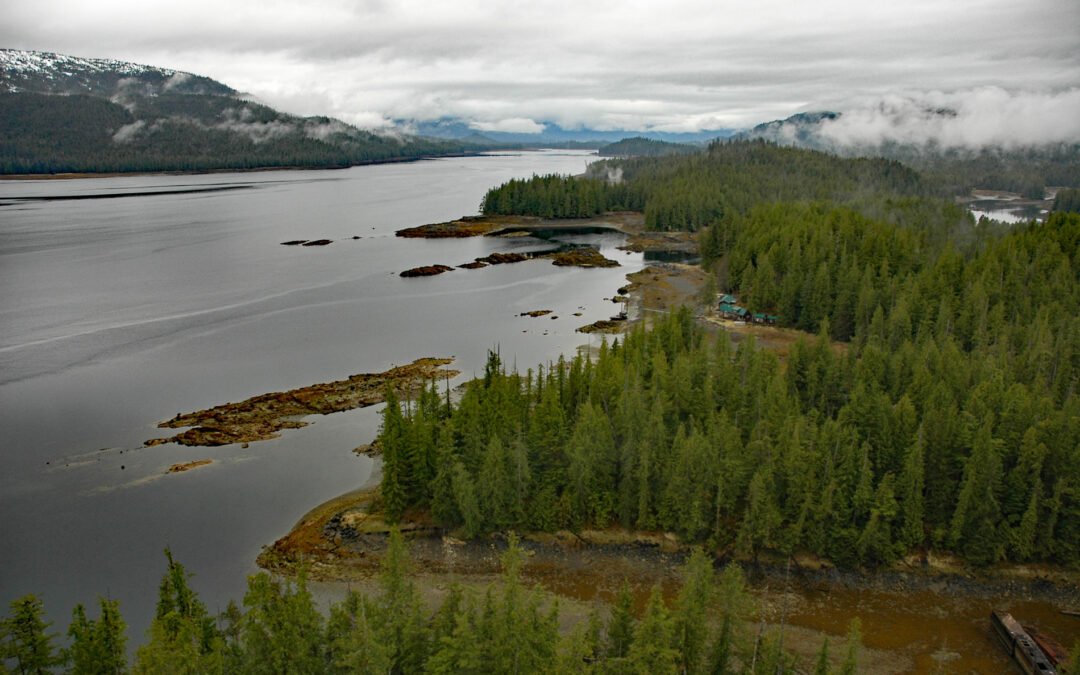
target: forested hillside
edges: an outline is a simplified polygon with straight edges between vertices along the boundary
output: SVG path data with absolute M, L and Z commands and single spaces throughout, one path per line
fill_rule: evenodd
M 465 142 L 427 139 L 401 135 L 377 135 L 326 117 L 295 117 L 242 98 L 236 91 L 209 78 L 122 62 L 76 58 L 47 53 L 0 50 L 0 174 L 79 172 L 169 171 L 286 167 L 334 167 L 471 151 L 480 147 Z
M 876 203 L 880 198 L 926 194 L 927 190 L 919 175 L 895 161 L 876 159 L 844 159 L 818 152 L 781 147 L 760 141 L 712 143 L 705 152 L 682 156 L 612 160 L 594 163 L 584 177 L 547 176 L 511 181 L 488 192 L 481 207 L 484 214 L 517 214 L 547 217 L 586 217 L 610 210 L 644 210 L 648 228 L 656 230 L 699 230 L 712 223 L 747 211 L 756 204 L 779 201 L 824 200 L 852 204 Z
M 1080 186 L 1080 146 L 1008 151 L 987 149 L 977 153 L 940 152 L 893 149 L 888 158 L 842 157 L 818 151 L 780 146 L 760 140 L 715 141 L 704 151 L 687 156 L 637 157 L 594 162 L 583 177 L 544 176 L 510 182 L 489 191 L 480 208 L 487 214 L 525 214 L 546 217 L 588 217 L 607 210 L 644 210 L 650 229 L 695 231 L 732 214 L 745 213 L 756 204 L 784 201 L 824 200 L 849 205 L 862 211 L 879 212 L 884 202 L 911 197 L 940 201 L 939 212 L 958 195 L 968 195 L 973 187 L 1015 191 L 1033 199 L 1043 199 L 1046 186 Z M 926 220 L 925 204 L 919 220 Z
M 1080 215 L 1062 214 L 1003 233 L 985 231 L 963 238 L 907 219 L 920 211 L 900 202 L 898 223 L 885 211 L 879 220 L 827 203 L 761 205 L 717 222 L 705 232 L 707 260 L 728 267 L 729 284 L 753 308 L 778 311 L 786 324 L 819 331 L 817 339 L 798 344 L 784 363 L 746 340 L 733 349 L 723 334 L 710 343 L 686 310 L 633 333 L 592 360 L 579 357 L 536 372 L 506 373 L 493 357 L 483 379 L 472 383 L 458 406 L 450 408 L 432 391 L 405 409 L 388 404 L 381 439 L 385 453 L 382 489 L 388 515 L 399 518 L 411 507 L 429 508 L 439 523 L 469 536 L 510 528 L 545 530 L 609 525 L 668 530 L 736 556 L 753 556 L 761 550 L 810 551 L 845 566 L 883 564 L 916 551 L 953 552 L 976 566 L 1007 560 L 1080 564 L 1080 258 Z M 850 341 L 843 351 L 829 346 L 832 338 Z
M 110 172 L 233 169 L 280 167 L 341 167 L 364 163 L 467 151 L 469 146 L 447 142 L 379 136 L 327 118 L 296 118 L 260 105 L 224 96 L 162 95 L 141 102 L 133 110 L 105 99 L 83 95 L 60 96 L 32 93 L 0 94 L 0 173 Z
M 598 149 L 599 157 L 631 157 L 638 156 L 651 157 L 694 153 L 704 150 L 701 146 L 669 142 L 641 137 L 624 138 L 624 139 L 603 146 Z

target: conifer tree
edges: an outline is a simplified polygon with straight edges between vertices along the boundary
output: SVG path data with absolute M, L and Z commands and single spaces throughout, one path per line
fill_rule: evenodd
M 73 618 L 68 630 L 68 636 L 71 642 L 65 653 L 70 672 L 76 674 L 117 674 L 127 672 L 126 634 L 126 626 L 120 614 L 118 601 L 101 598 L 99 602 L 100 612 L 98 620 L 89 619 L 83 606 L 79 603 L 73 610 Z
M 11 616 L 4 619 L 2 624 L 3 634 L 0 643 L 2 663 L 14 662 L 15 672 L 29 674 L 47 673 L 62 662 L 62 657 L 53 644 L 55 634 L 47 632 L 52 624 L 45 621 L 42 601 L 32 594 L 16 599 L 10 603 Z
M 430 647 L 430 637 L 421 598 L 412 581 L 408 578 L 410 561 L 406 544 L 399 528 L 393 528 L 390 533 L 387 548 L 382 560 L 380 582 L 381 594 L 376 603 L 379 610 L 374 618 L 377 634 L 386 646 L 392 672 L 403 673 L 420 672 L 428 656 Z
M 704 663 L 708 624 L 706 618 L 715 590 L 713 584 L 714 573 L 712 561 L 700 547 L 695 547 L 682 569 L 683 585 L 677 598 L 673 615 L 675 634 L 675 642 L 681 657 L 680 669 L 685 672 L 698 672 Z
M 243 603 L 247 609 L 241 627 L 244 672 L 257 673 L 283 673 L 312 674 L 324 672 L 327 660 L 323 617 L 315 607 L 306 583 L 306 572 L 302 569 L 295 583 L 274 579 L 264 572 L 250 576 Z
M 430 506 L 432 515 L 438 525 L 445 528 L 453 528 L 463 523 L 463 517 L 457 503 L 453 484 L 455 467 L 459 462 L 455 455 L 452 432 L 448 423 L 442 423 L 437 434 L 438 441 L 435 453 L 436 472 L 430 487 Z
M 382 425 L 380 437 L 383 452 L 382 457 L 382 477 L 380 486 L 385 516 L 388 522 L 392 524 L 398 523 L 411 499 L 408 489 L 408 460 L 404 428 L 405 424 L 397 397 L 391 386 L 386 391 Z
M 1000 459 L 991 435 L 992 421 L 987 419 L 976 432 L 971 455 L 967 462 L 950 529 L 950 541 L 970 561 L 976 564 L 986 565 L 997 561 L 1003 547 L 998 531 L 1000 515 L 997 496 L 1001 475 Z
M 331 606 L 327 634 L 327 644 L 330 673 L 361 673 L 374 675 L 390 672 L 392 664 L 389 646 L 375 630 L 371 618 L 377 610 L 369 599 L 354 591 L 350 591 L 342 601 Z
M 204 605 L 189 585 L 190 574 L 173 557 L 170 550 L 166 549 L 167 568 L 159 587 L 159 597 L 154 618 L 149 629 L 149 641 L 138 648 L 133 670 L 137 673 L 155 673 L 160 672 L 193 673 L 213 670 L 213 664 L 221 662 L 224 641 Z
M 463 463 L 455 460 L 451 483 L 458 511 L 461 515 L 464 534 L 468 538 L 472 538 L 483 532 L 486 524 L 478 502 L 473 480 Z
M 643 675 L 659 675 L 678 672 L 678 665 L 680 654 L 674 646 L 674 626 L 663 600 L 659 586 L 654 586 L 652 590 L 644 612 L 637 625 L 633 641 L 628 654 L 627 671 Z
M 920 426 L 915 442 L 907 452 L 898 483 L 898 495 L 901 510 L 900 521 L 900 539 L 904 547 L 908 549 L 922 545 L 924 538 L 924 494 L 925 476 L 923 431 Z
M 607 627 L 607 647 L 606 652 L 609 658 L 621 658 L 627 656 L 633 640 L 635 621 L 633 614 L 633 599 L 629 583 L 624 579 L 617 595 Z

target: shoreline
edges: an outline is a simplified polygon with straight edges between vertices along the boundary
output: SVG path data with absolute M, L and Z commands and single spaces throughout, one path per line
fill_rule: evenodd
M 254 173 L 290 171 L 342 170 L 360 166 L 407 163 L 451 158 L 476 157 L 498 150 L 469 152 L 367 160 L 343 165 L 309 166 L 275 166 L 240 168 L 217 168 L 186 170 L 182 169 L 149 171 L 145 170 L 98 172 L 23 173 L 19 174 L 0 174 L 0 181 L 7 180 L 13 181 L 30 180 L 74 180 L 104 178 L 152 176 L 178 176 L 211 175 L 227 173 Z
M 816 591 L 872 591 L 890 593 L 929 591 L 952 598 L 984 598 L 1017 593 L 1034 600 L 1072 606 L 1080 604 L 1080 571 L 1040 564 L 1009 564 L 974 569 L 948 554 L 913 554 L 887 567 L 875 569 L 844 569 L 810 554 L 769 552 L 752 561 L 713 553 L 712 558 L 718 564 L 738 563 L 754 583 L 785 583 Z M 369 484 L 324 502 L 301 517 L 289 533 L 264 549 L 257 562 L 262 569 L 289 576 L 303 562 L 314 580 L 345 582 L 366 579 L 377 573 L 390 528 L 378 511 L 380 497 L 377 484 Z M 615 557 L 626 555 L 664 564 L 634 574 L 658 582 L 675 580 L 675 569 L 695 546 L 682 542 L 672 533 L 611 528 L 519 533 L 523 545 L 535 556 L 563 561 L 565 569 L 575 568 L 573 557 Z M 498 558 L 489 552 L 505 544 L 507 533 L 497 532 L 465 542 L 435 525 L 426 512 L 413 510 L 398 527 L 410 542 L 414 561 L 429 573 L 451 573 L 459 575 L 491 575 L 499 572 Z M 546 577 L 559 571 L 549 560 Z

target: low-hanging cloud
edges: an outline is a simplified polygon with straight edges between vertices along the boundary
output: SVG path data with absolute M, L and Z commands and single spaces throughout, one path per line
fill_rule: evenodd
M 332 121 L 327 125 L 304 125 L 301 121 L 293 122 L 286 120 L 255 121 L 250 110 L 245 108 L 240 110 L 228 109 L 224 112 L 222 120 L 211 125 L 194 118 L 185 116 L 175 116 L 154 120 L 151 124 L 144 120 L 138 120 L 120 127 L 112 135 L 113 142 L 120 144 L 130 143 L 152 135 L 167 125 L 187 125 L 198 129 L 224 131 L 244 135 L 257 144 L 302 131 L 315 139 L 322 133 L 324 138 L 332 129 L 345 128 L 340 122 Z
M 115 143 L 129 143 L 136 139 L 144 130 L 148 124 L 143 120 L 139 120 L 122 126 L 113 134 L 112 139 Z
M 191 74 L 183 72 L 176 72 L 166 80 L 162 87 L 162 92 L 167 92 L 185 84 L 192 78 Z
M 881 97 L 877 100 L 863 101 L 841 111 L 842 115 L 821 121 L 819 136 L 826 144 L 845 146 L 874 146 L 889 142 L 923 146 L 931 143 L 944 148 L 976 148 L 997 146 L 1009 148 L 1080 142 L 1080 87 L 1054 92 L 1007 91 L 996 86 L 950 92 L 925 92 Z
M 246 135 L 253 143 L 258 144 L 296 132 L 299 125 L 282 120 L 257 121 L 254 114 L 250 108 L 244 107 L 239 110 L 230 108 L 223 111 L 223 121 L 213 125 L 214 129 Z
M 531 134 L 540 134 L 546 129 L 546 125 L 537 122 L 530 118 L 516 117 L 489 122 L 479 121 L 473 123 L 472 127 L 480 131 L 486 131 Z
M 305 120 L 303 127 L 304 135 L 308 138 L 315 140 L 325 140 L 335 135 L 345 134 L 349 132 L 349 127 L 337 120 L 330 120 L 326 122 L 318 122 L 311 120 Z

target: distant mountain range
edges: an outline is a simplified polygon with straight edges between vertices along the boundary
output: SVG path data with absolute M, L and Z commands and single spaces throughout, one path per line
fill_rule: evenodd
M 694 132 L 676 132 L 625 130 L 600 130 L 588 128 L 567 129 L 554 122 L 541 122 L 544 128 L 541 133 L 521 133 L 481 130 L 466 120 L 452 116 L 435 120 L 422 121 L 414 120 L 397 120 L 396 125 L 418 135 L 434 138 L 461 140 L 492 144 L 505 144 L 510 143 L 533 147 L 550 147 L 571 144 L 593 147 L 597 147 L 632 137 L 676 143 L 703 144 L 718 138 L 728 138 L 738 131 L 730 129 L 705 130 Z
M 300 117 L 286 114 L 244 98 L 239 92 L 210 78 L 174 70 L 105 59 L 80 58 L 51 53 L 2 49 L 0 53 L 0 173 L 35 173 L 247 169 L 277 167 L 335 167 L 477 151 L 481 146 L 453 139 L 429 139 L 403 134 L 375 134 L 327 117 Z

